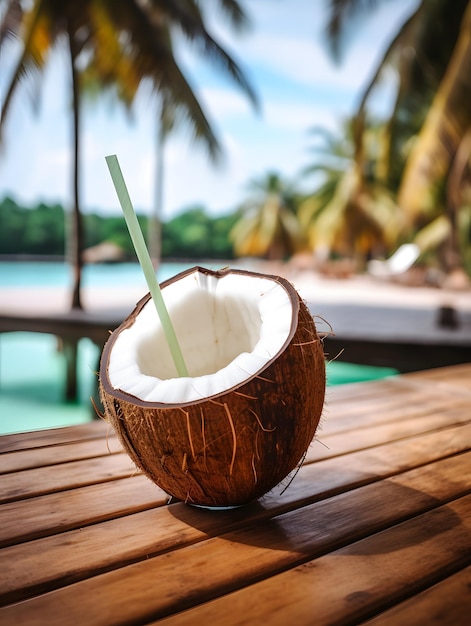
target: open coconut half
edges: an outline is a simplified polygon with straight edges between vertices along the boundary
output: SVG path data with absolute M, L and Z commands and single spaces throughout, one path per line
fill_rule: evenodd
M 297 467 L 313 439 L 323 408 L 325 388 L 325 363 L 323 351 L 312 317 L 292 285 L 283 278 L 238 270 L 212 271 L 197 266 L 163 283 L 161 288 L 189 373 L 189 377 L 178 377 L 164 333 L 150 295 L 145 296 L 126 320 L 111 335 L 103 350 L 100 369 L 100 389 L 106 417 L 111 422 L 129 455 L 143 472 L 169 494 L 186 502 L 203 506 L 225 507 L 245 504 L 267 493 Z

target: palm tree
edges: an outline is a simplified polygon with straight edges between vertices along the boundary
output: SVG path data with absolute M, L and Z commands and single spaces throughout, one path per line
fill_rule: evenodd
M 233 243 L 235 253 L 240 256 L 258 256 L 273 260 L 283 259 L 304 247 L 304 240 L 296 216 L 296 209 L 300 198 L 290 184 L 284 182 L 277 173 L 269 172 L 265 177 L 251 181 L 249 185 L 250 197 L 240 209 L 240 217 L 231 231 L 230 236 Z
M 239 66 L 208 31 L 197 0 L 149 0 L 145 3 L 138 0 L 84 0 L 80 4 L 73 0 L 35 0 L 27 11 L 21 12 L 21 0 L 13 0 L 7 5 L 5 21 L 8 26 L 2 40 L 15 31 L 21 36 L 22 52 L 6 92 L 0 124 L 0 130 L 5 123 L 13 96 L 24 74 L 43 71 L 49 54 L 63 39 L 67 45 L 72 88 L 74 142 L 73 149 L 73 203 L 70 253 L 74 272 L 72 308 L 81 308 L 81 281 L 83 230 L 80 208 L 80 171 L 79 164 L 81 117 L 80 101 L 83 82 L 89 87 L 93 83 L 99 88 L 112 87 L 123 101 L 130 105 L 136 96 L 141 83 L 146 82 L 172 106 L 176 120 L 187 122 L 194 139 L 204 142 L 212 159 L 220 156 L 221 146 L 201 106 L 174 57 L 170 33 L 173 28 L 179 28 L 186 40 L 200 49 L 208 60 L 219 65 L 236 83 L 252 101 L 256 102 L 255 94 Z M 246 17 L 237 0 L 222 0 L 220 4 L 234 24 L 242 25 Z M 86 70 L 80 69 L 85 64 Z
M 452 198 L 455 189 L 451 183 L 454 179 L 454 173 L 463 159 L 462 152 L 469 158 L 469 135 L 471 131 L 471 108 L 468 103 L 471 96 L 471 2 L 469 2 L 462 19 L 460 32 L 456 45 L 450 58 L 446 73 L 435 94 L 429 111 L 408 159 L 399 190 L 399 201 L 412 218 L 433 207 L 437 197 L 437 188 L 444 191 L 444 212 L 447 216 L 450 228 L 448 236 L 448 251 L 444 260 L 445 268 L 451 271 L 463 265 L 460 251 L 457 213 L 460 207 Z M 446 196 L 447 179 L 450 193 Z
M 72 297 L 72 308 L 81 308 L 80 290 L 81 284 L 81 251 L 83 244 L 83 226 L 79 206 L 79 171 L 78 160 L 80 136 L 79 79 L 77 68 L 77 59 L 86 45 L 87 36 L 84 30 L 84 13 L 76 10 L 71 2 L 60 3 L 43 1 L 35 2 L 28 11 L 22 12 L 21 1 L 10 1 L 7 8 L 5 22 L 9 25 L 1 41 L 14 32 L 20 32 L 23 44 L 22 51 L 4 99 L 0 127 L 3 128 L 10 106 L 12 98 L 23 75 L 44 70 L 49 52 L 63 37 L 67 43 L 68 59 L 72 84 L 73 128 L 73 159 L 74 163 L 73 176 L 73 201 L 72 224 L 73 236 L 69 238 L 69 243 L 74 245 L 69 250 L 74 271 L 74 283 Z
M 238 65 L 230 55 L 221 47 L 207 30 L 201 4 L 196 0 L 150 0 L 147 5 L 137 2 L 121 2 L 121 10 L 111 16 L 115 24 L 115 30 L 98 33 L 103 38 L 101 49 L 114 51 L 114 56 L 96 54 L 86 71 L 87 83 L 94 82 L 117 89 L 119 97 L 130 107 L 143 83 L 154 91 L 157 101 L 156 161 L 154 210 L 149 221 L 148 245 L 156 268 L 160 258 L 160 242 L 164 152 L 168 136 L 174 127 L 183 123 L 188 123 L 194 139 L 205 143 L 210 161 L 217 162 L 223 153 L 215 133 L 184 75 L 174 58 L 173 46 L 174 30 L 178 29 L 190 45 L 197 47 L 207 61 L 222 69 L 246 95 L 254 106 L 258 106 L 256 94 Z M 222 0 L 213 3 L 233 29 L 242 30 L 249 22 L 239 2 L 235 0 Z M 121 36 L 123 32 L 127 33 L 126 39 Z
M 396 203 L 391 192 L 374 174 L 378 159 L 379 139 L 382 130 L 381 126 L 371 127 L 365 135 L 361 156 L 358 152 L 354 137 L 355 124 L 351 120 L 338 135 L 323 129 L 315 128 L 311 131 L 317 140 L 314 146 L 315 162 L 304 170 L 303 175 L 316 174 L 321 179 L 317 187 L 300 205 L 298 213 L 300 223 L 307 237 L 310 247 L 318 258 L 325 260 L 332 254 L 354 259 L 361 269 L 373 251 L 382 252 L 389 249 L 397 238 L 400 222 Z
M 156 153 L 155 183 L 154 188 L 155 192 L 153 210 L 148 223 L 148 248 L 156 273 L 158 270 L 161 257 L 161 238 L 164 180 L 164 156 L 167 139 L 174 126 L 175 122 L 171 105 L 162 98 L 161 102 L 159 119 L 157 124 Z
M 452 3 L 445 0 L 422 0 L 394 37 L 381 60 L 369 84 L 363 92 L 358 109 L 359 119 L 365 115 L 368 102 L 385 69 L 393 66 L 398 76 L 396 98 L 385 136 L 386 166 L 383 173 L 394 178 L 398 188 L 398 202 L 408 219 L 410 237 L 415 228 L 427 226 L 436 218 L 442 224 L 444 215 L 448 223 L 451 252 L 448 269 L 461 264 L 456 230 L 459 219 L 446 196 L 447 181 L 462 140 L 471 126 L 471 110 L 468 105 L 471 95 L 471 0 L 457 0 Z M 336 0 L 332 3 L 328 31 L 334 50 L 338 51 L 346 25 L 346 18 L 350 11 L 364 8 L 359 0 Z M 360 132 L 357 140 L 363 140 Z

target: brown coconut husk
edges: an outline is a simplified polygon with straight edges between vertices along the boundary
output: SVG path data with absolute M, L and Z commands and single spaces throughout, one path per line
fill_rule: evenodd
M 123 329 L 129 327 L 151 295 L 144 297 L 134 311 L 111 336 L 103 351 L 100 374 L 100 391 L 106 417 L 113 426 L 125 449 L 136 465 L 153 481 L 169 494 L 183 501 L 203 506 L 223 507 L 242 505 L 261 497 L 285 479 L 300 463 L 314 437 L 323 409 L 325 390 L 325 361 L 322 343 L 318 336 L 312 316 L 292 285 L 283 278 L 267 276 L 279 283 L 287 290 L 293 304 L 293 318 L 292 331 L 284 349 L 264 368 L 238 386 L 222 394 L 190 403 L 173 405 L 145 402 L 111 386 L 107 375 L 108 365 L 115 339 Z M 219 273 L 197 268 L 202 272 Z

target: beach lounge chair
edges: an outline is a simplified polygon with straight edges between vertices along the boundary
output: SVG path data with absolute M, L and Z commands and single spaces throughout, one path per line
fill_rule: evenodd
M 420 255 L 420 249 L 416 244 L 411 243 L 401 245 L 389 259 L 383 261 L 379 260 L 372 260 L 368 262 L 367 269 L 369 274 L 375 277 L 386 278 L 397 276 L 402 274 L 412 267 Z

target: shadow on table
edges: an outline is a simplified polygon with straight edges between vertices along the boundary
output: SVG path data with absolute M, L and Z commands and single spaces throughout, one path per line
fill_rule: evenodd
M 169 511 L 179 520 L 205 533 L 210 537 L 218 535 L 229 541 L 280 551 L 293 552 L 310 555 L 321 552 L 333 550 L 351 544 L 388 528 L 393 540 L 373 543 L 379 551 L 390 552 L 421 543 L 460 524 L 460 518 L 440 500 L 428 494 L 389 480 L 384 480 L 306 505 L 306 501 L 292 502 L 290 511 L 286 512 L 286 501 L 280 506 L 276 498 L 266 503 L 262 500 L 234 510 L 207 510 L 180 503 L 169 507 Z M 433 512 L 411 531 L 403 532 L 401 523 L 429 511 Z M 358 555 L 363 547 L 358 543 Z M 247 520 L 252 522 L 248 527 Z

